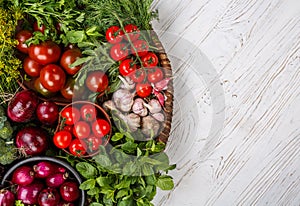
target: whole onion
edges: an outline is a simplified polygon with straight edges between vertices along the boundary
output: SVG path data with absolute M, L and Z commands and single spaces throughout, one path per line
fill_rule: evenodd
M 30 126 L 26 127 L 25 127 L 18 132 L 16 136 L 16 146 L 22 150 L 28 155 L 38 155 L 43 153 L 46 151 L 48 144 L 46 133 L 44 130 L 38 127 Z
M 53 174 L 58 170 L 58 166 L 56 164 L 46 161 L 42 161 L 33 166 L 33 169 L 35 173 L 35 177 L 40 178 L 46 178 L 52 174 Z
M 38 181 L 34 181 L 32 184 L 24 186 L 19 186 L 17 190 L 17 199 L 22 201 L 25 204 L 31 204 L 31 205 L 39 203 L 38 202 L 38 198 L 40 191 L 44 188 L 44 184 L 42 182 Z
M 0 205 L 3 206 L 13 206 L 15 202 L 15 198 L 13 193 L 11 191 L 4 189 L 2 190 L 0 190 Z
M 53 188 L 46 188 L 41 191 L 38 198 L 38 202 L 40 206 L 57 206 L 59 204 L 60 200 L 60 196 L 57 190 Z
M 54 188 L 58 187 L 63 184 L 68 177 L 69 176 L 67 172 L 65 173 L 56 173 L 51 175 L 47 177 L 45 181 L 46 181 L 46 185 L 49 187 L 53 187 Z
M 70 181 L 66 181 L 68 182 L 64 182 L 60 187 L 60 192 L 62 199 L 68 202 L 72 202 L 76 200 L 80 197 L 80 193 L 79 186 L 76 182 Z
M 12 182 L 18 185 L 25 186 L 31 184 L 34 180 L 34 172 L 32 168 L 28 166 L 19 166 L 13 173 L 12 178 Z
M 7 113 L 8 116 L 12 121 L 22 123 L 27 122 L 33 119 L 37 105 L 38 105 L 39 101 L 37 96 L 33 91 L 29 90 L 24 90 L 19 92 L 18 92 L 8 104 Z

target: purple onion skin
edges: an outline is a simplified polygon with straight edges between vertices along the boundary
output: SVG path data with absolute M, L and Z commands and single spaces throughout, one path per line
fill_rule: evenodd
M 26 186 L 19 186 L 17 190 L 17 199 L 22 201 L 25 204 L 33 205 L 38 203 L 38 199 L 39 193 L 43 190 L 44 186 L 43 182 L 35 181 L 31 184 Z
M 24 151 L 27 155 L 33 155 L 31 156 L 43 154 L 46 150 L 48 146 L 48 139 L 45 131 L 42 129 L 38 127 L 29 126 L 19 130 L 19 131 L 16 136 L 16 146 Z
M 40 178 L 46 178 L 52 174 L 54 174 L 57 170 L 58 166 L 55 164 L 50 162 L 44 161 L 42 161 L 37 164 L 33 166 L 34 171 L 35 173 L 35 177 Z
M 0 190 L 0 205 L 3 206 L 14 206 L 15 200 L 14 194 L 11 191 L 3 189 L 4 190 Z
M 61 202 L 57 205 L 60 206 L 75 206 L 74 203 L 62 202 Z
M 63 173 L 65 173 L 67 171 L 65 167 L 59 166 L 58 168 L 58 172 Z
M 35 115 L 35 111 L 39 102 L 39 100 L 37 96 L 33 91 L 29 90 L 24 90 L 19 92 L 18 92 L 8 104 L 7 113 L 8 116 L 12 121 L 21 123 L 28 122 L 33 119 L 34 115 Z
M 28 166 L 19 166 L 13 173 L 12 178 L 12 182 L 16 184 L 21 186 L 25 186 L 31 184 L 34 180 L 34 172 L 32 168 Z
M 51 175 L 46 178 L 46 184 L 48 187 L 52 187 L 56 188 L 61 186 L 65 181 L 68 177 L 68 173 L 56 173 Z
M 60 194 L 62 198 L 62 199 L 68 202 L 73 202 L 79 198 L 80 197 L 80 193 L 79 186 L 76 182 L 68 181 L 64 183 L 60 186 Z
M 40 206 L 57 206 L 59 204 L 60 200 L 60 196 L 58 192 L 55 188 L 46 188 L 41 191 L 38 198 L 38 202 Z

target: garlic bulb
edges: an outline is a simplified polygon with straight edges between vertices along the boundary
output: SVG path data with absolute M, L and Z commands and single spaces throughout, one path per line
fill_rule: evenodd
M 132 111 L 136 114 L 137 114 L 142 117 L 146 116 L 148 114 L 148 110 L 147 109 L 144 105 L 145 103 L 143 99 L 139 98 L 138 98 L 134 100 L 134 103 L 132 107 Z
M 135 88 L 135 84 L 130 77 L 126 76 L 127 77 L 118 76 L 122 82 L 121 86 L 120 87 L 120 88 L 128 90 L 133 90 Z
M 144 135 L 148 138 L 154 138 L 158 135 L 160 128 L 160 123 L 155 119 L 151 116 L 147 116 L 142 119 L 142 126 L 141 130 Z
M 164 122 L 165 118 L 164 114 L 162 113 L 156 113 L 152 114 L 152 117 L 156 119 L 156 120 L 160 122 Z
M 134 100 L 133 101 L 134 94 L 133 94 L 129 91 L 125 89 L 120 89 L 115 92 L 114 93 L 112 98 L 115 105 L 120 111 L 124 112 L 128 112 L 130 111 L 133 104 Z
M 146 106 L 149 110 L 151 114 L 152 112 L 152 114 L 160 112 L 162 109 L 161 105 L 158 100 L 155 99 L 151 99 L 149 103 L 147 105 L 145 102 L 144 106 Z
M 124 114 L 120 112 L 116 112 L 115 115 L 121 120 L 125 123 L 130 130 L 131 132 L 135 132 L 141 125 L 141 119 L 139 115 L 132 113 L 128 114 Z
M 104 102 L 102 106 L 104 109 L 105 110 L 107 111 L 112 110 L 116 110 L 116 107 L 113 101 L 111 100 L 107 100 L 109 101 Z

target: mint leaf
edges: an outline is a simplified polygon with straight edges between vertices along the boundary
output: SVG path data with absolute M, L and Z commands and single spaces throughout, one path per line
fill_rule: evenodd
M 97 169 L 95 167 L 88 163 L 84 162 L 81 162 L 76 164 L 76 169 L 81 175 L 87 179 L 91 179 L 96 177 L 98 173 L 97 174 Z
M 96 181 L 93 179 L 89 179 L 85 181 L 80 185 L 80 187 L 79 188 L 83 190 L 89 190 L 94 188 L 95 187 Z
M 167 175 L 162 175 L 164 176 L 160 176 L 157 181 L 156 186 L 163 190 L 169 190 L 173 189 L 174 185 L 174 183 L 172 177 Z

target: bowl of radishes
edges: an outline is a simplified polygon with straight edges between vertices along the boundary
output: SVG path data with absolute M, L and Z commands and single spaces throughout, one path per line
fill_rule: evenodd
M 0 205 L 13 206 L 17 200 L 25 205 L 54 206 L 84 206 L 85 202 L 85 195 L 84 191 L 79 189 L 79 186 L 82 182 L 81 178 L 77 172 L 66 162 L 58 158 L 37 156 L 23 160 L 17 163 L 7 171 L 2 180 L 1 185 L 4 189 L 0 190 Z

